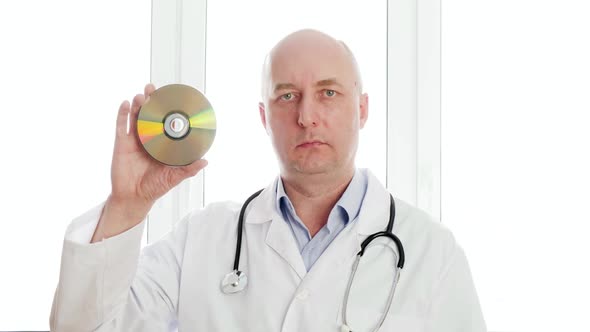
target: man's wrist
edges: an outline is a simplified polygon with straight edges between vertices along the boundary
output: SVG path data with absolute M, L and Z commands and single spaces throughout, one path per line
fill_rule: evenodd
M 153 204 L 140 202 L 122 201 L 115 199 L 110 195 L 103 208 L 101 216 L 94 234 L 92 238 L 91 243 L 97 242 L 120 234 L 136 226 L 144 220 Z

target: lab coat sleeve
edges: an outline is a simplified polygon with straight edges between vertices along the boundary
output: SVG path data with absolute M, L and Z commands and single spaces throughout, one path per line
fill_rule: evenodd
M 86 244 L 68 240 L 68 235 L 64 241 L 59 282 L 55 293 L 50 320 L 51 331 L 57 332 L 106 331 L 168 331 L 175 323 L 180 271 L 186 237 L 187 220 L 182 220 L 173 231 L 159 241 L 145 248 L 140 257 L 140 245 L 144 227 L 143 222 L 128 231 L 97 243 Z M 99 218 L 100 214 L 92 211 L 72 223 L 72 226 L 85 224 L 94 222 L 86 219 Z
M 460 246 L 455 245 L 448 264 L 445 269 L 438 283 L 434 288 L 434 292 L 430 306 L 426 330 L 428 332 L 486 332 L 487 330 L 478 298 L 465 254 Z
M 104 205 L 102 202 L 101 204 L 92 209 L 82 216 L 76 219 L 69 225 L 65 236 L 65 240 L 77 243 L 84 244 L 89 244 L 94 234 L 94 232 L 98 224 Z

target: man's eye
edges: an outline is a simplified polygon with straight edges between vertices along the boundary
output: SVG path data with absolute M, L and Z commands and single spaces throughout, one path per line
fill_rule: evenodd
M 293 94 L 291 93 L 287 93 L 283 95 L 280 98 L 283 100 L 287 101 L 292 99 L 293 98 Z
M 332 97 L 336 95 L 336 92 L 333 90 L 327 89 L 329 90 L 325 90 L 325 95 L 328 97 Z

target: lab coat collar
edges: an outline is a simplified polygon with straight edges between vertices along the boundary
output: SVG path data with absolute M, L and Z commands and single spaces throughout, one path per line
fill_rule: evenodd
M 276 187 L 279 176 L 274 181 L 269 184 L 260 194 L 259 196 L 252 201 L 246 211 L 245 216 L 246 214 L 245 221 L 248 224 L 259 224 L 271 221 L 275 212 L 275 208 L 274 204 L 276 199 Z
M 389 193 L 369 169 L 361 169 L 367 174 L 368 184 L 366 193 L 362 203 L 357 222 L 357 232 L 361 235 L 368 235 L 380 231 L 385 230 L 389 217 Z M 276 213 L 275 209 L 276 191 L 277 182 L 281 177 L 277 177 L 274 181 L 270 183 L 252 203 L 246 212 L 245 222 L 249 224 L 261 224 L 272 220 Z M 396 226 L 398 220 L 400 220 L 405 211 L 401 208 L 400 204 L 396 204 Z
M 268 228 L 268 232 L 265 239 L 266 244 L 270 247 L 289 264 L 301 281 L 307 273 L 304 263 L 294 238 L 290 229 L 286 222 L 282 222 L 281 217 L 276 209 L 276 187 L 279 176 L 274 181 L 261 192 L 258 198 L 254 199 L 251 203 L 251 209 L 247 210 L 245 220 L 246 224 L 262 224 L 274 220 Z
M 358 217 L 358 231 L 359 235 L 368 235 L 385 230 L 389 221 L 390 193 L 372 173 L 366 169 L 368 181 L 367 190 Z M 398 203 L 396 204 L 396 226 L 399 219 Z

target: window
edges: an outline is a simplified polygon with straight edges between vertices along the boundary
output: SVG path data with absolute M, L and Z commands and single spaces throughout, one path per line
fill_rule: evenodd
M 3 2 L 0 6 L 0 34 L 3 45 L 0 61 L 3 125 L 0 135 L 2 154 L 0 166 L 2 210 L 2 221 L 0 225 L 0 251 L 2 266 L 0 277 L 0 330 L 48 330 L 50 309 L 59 274 L 62 241 L 66 227 L 74 217 L 104 200 L 110 191 L 110 167 L 117 110 L 122 100 L 132 98 L 150 79 L 150 3 L 143 1 L 123 1 L 80 2 L 59 0 L 51 1 Z
M 586 235 L 590 232 L 588 202 L 590 195 L 590 155 L 588 151 L 590 115 L 590 44 L 588 40 L 590 3 L 570 0 L 559 2 L 502 1 L 497 2 L 443 1 L 442 22 L 442 222 L 449 226 L 466 249 L 490 331 L 548 332 L 553 331 L 590 331 L 587 314 L 590 303 L 590 266 L 587 262 L 590 245 Z
M 385 184 L 386 164 L 386 66 L 387 1 L 369 1 L 360 6 L 355 2 L 330 0 L 322 1 L 304 0 L 295 5 L 278 1 L 245 1 L 220 0 L 209 2 L 207 8 L 207 45 L 206 94 L 216 111 L 218 126 L 215 142 L 206 157 L 210 163 L 205 172 L 205 203 L 223 200 L 242 201 L 255 191 L 267 185 L 278 173 L 278 166 L 269 140 L 259 120 L 258 109 L 261 69 L 266 54 L 274 44 L 289 33 L 304 28 L 318 29 L 346 42 L 357 58 L 363 78 L 364 89 L 369 95 L 369 118 L 365 127 L 361 132 L 357 166 L 370 168 Z M 228 22 L 237 28 L 228 29 Z

